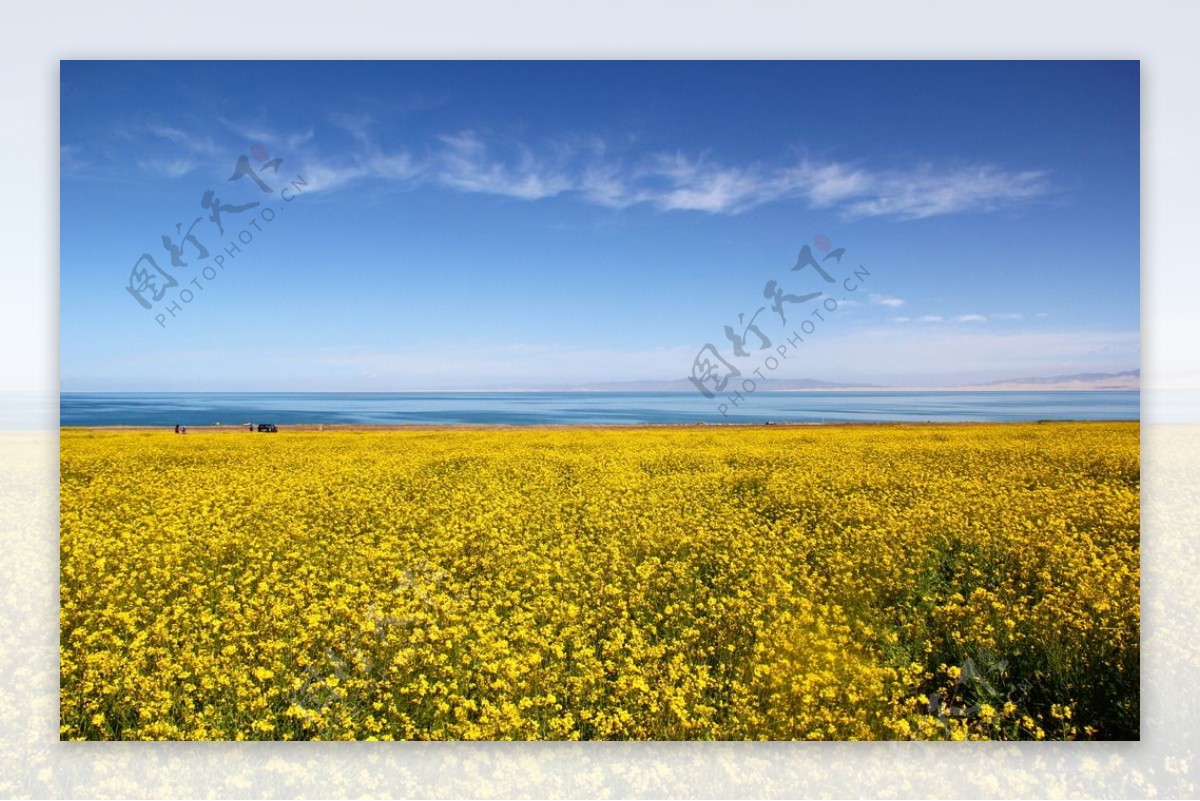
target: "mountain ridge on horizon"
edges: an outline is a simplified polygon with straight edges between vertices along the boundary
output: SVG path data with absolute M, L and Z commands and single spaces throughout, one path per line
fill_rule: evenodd
M 954 390 L 992 390 L 1028 387 L 1036 389 L 1115 390 L 1127 390 L 1140 389 L 1140 368 L 1131 370 L 1109 373 L 1095 372 L 1050 376 L 1009 378 L 987 382 L 929 385 L 912 384 L 893 386 L 865 383 L 830 382 L 812 378 L 789 379 L 785 378 L 769 378 L 764 380 L 761 388 L 776 391 L 825 390 L 872 390 L 885 391 L 933 389 Z M 543 391 L 650 391 L 668 392 L 696 391 L 694 386 L 687 377 L 665 381 L 624 381 L 542 388 Z

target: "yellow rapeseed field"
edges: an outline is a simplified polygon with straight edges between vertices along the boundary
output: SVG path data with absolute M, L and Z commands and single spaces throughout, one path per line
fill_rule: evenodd
M 61 436 L 61 737 L 67 739 L 1065 739 L 1139 736 L 1139 429 L 1137 423 L 1043 423 L 1039 424 L 735 428 L 487 429 L 249 433 L 63 430 Z

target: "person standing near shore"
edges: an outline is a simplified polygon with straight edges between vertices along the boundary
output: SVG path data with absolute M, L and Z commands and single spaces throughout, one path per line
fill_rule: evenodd
M 177 423 L 175 426 L 175 433 L 178 434 L 180 433 L 180 427 Z

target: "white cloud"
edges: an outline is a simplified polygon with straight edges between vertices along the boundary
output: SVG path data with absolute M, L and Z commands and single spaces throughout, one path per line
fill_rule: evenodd
M 553 138 L 530 144 L 486 136 L 471 129 L 437 136 L 420 158 L 403 149 L 386 153 L 377 146 L 368 116 L 331 115 L 331 124 L 349 134 L 356 148 L 335 159 L 316 151 L 312 132 L 289 136 L 225 121 L 226 126 L 248 140 L 270 144 L 311 176 L 309 191 L 332 190 L 360 180 L 374 179 L 436 185 L 456 191 L 489 194 L 533 201 L 568 194 L 613 209 L 645 204 L 663 211 L 697 211 L 715 214 L 738 214 L 767 203 L 795 199 L 815 208 L 831 208 L 851 218 L 878 216 L 906 219 L 992 209 L 1034 198 L 1049 190 L 1043 173 L 1035 171 L 1011 172 L 992 166 L 939 170 L 924 164 L 909 170 L 873 171 L 856 163 L 802 159 L 791 163 L 724 163 L 707 153 L 660 153 L 636 157 L 616 151 L 599 137 Z M 160 128 L 155 132 L 192 150 L 212 144 L 173 128 Z
M 219 117 L 219 122 L 247 143 L 256 143 L 280 150 L 278 155 L 294 154 L 308 145 L 314 137 L 314 131 L 310 129 L 298 132 L 283 134 L 266 127 L 252 124 L 245 124 Z
M 806 164 L 801 170 L 802 176 L 801 183 L 808 186 L 807 194 L 814 207 L 826 207 L 869 191 L 873 179 L 868 173 L 845 165 L 835 163 L 817 167 Z
M 575 178 L 549 161 L 537 158 L 526 147 L 518 146 L 513 157 L 507 160 L 493 157 L 483 139 L 474 133 L 467 131 L 440 137 L 443 148 L 436 158 L 435 180 L 445 186 L 464 191 L 501 195 L 528 200 L 534 200 L 554 196 L 577 187 Z
M 990 315 L 985 315 L 974 313 L 953 316 L 948 318 L 940 315 L 926 315 L 916 318 L 917 322 L 932 323 L 940 323 L 948 321 L 959 323 L 972 323 L 985 322 L 989 320 L 1019 321 L 1024 319 L 1024 315 L 1020 313 L 1005 313 Z M 898 318 L 889 318 L 895 320 Z
M 989 166 L 942 171 L 926 166 L 907 172 L 893 171 L 875 176 L 866 195 L 849 203 L 845 210 L 852 217 L 890 216 L 908 220 L 971 211 L 986 211 L 1045 194 L 1048 190 L 1045 174 L 1039 171 L 1008 172 Z
M 890 308 L 898 308 L 905 305 L 906 301 L 899 298 L 877 294 L 872 294 L 869 299 L 872 303 Z
M 60 148 L 60 173 L 65 174 L 80 172 L 87 168 L 88 164 L 82 157 L 82 147 L 77 145 L 62 145 Z
M 640 193 L 631 193 L 631 197 L 642 197 L 665 210 L 691 210 L 715 213 L 738 213 L 778 198 L 789 190 L 787 186 L 773 185 L 751 168 L 709 166 L 698 162 L 685 164 L 682 169 L 649 170 L 644 174 L 666 179 L 668 186 L 660 190 L 645 190 Z
M 328 117 L 331 124 L 347 132 L 362 145 L 368 148 L 372 148 L 370 132 L 372 121 L 368 115 L 358 115 L 336 112 Z
M 902 317 L 894 317 L 888 318 L 890 322 L 899 323 L 906 323 L 911 321 L 910 317 L 900 316 Z
M 153 125 L 149 127 L 151 133 L 160 138 L 181 146 L 189 153 L 212 157 L 219 154 L 221 150 L 210 136 L 195 135 L 175 127 L 160 125 Z
M 400 153 L 387 155 L 377 153 L 331 162 L 298 158 L 295 172 L 302 174 L 309 184 L 305 191 L 329 191 L 367 178 L 379 178 L 402 182 L 411 181 L 419 176 L 421 169 L 407 154 Z
M 191 172 L 198 166 L 198 162 L 190 158 L 178 158 L 176 159 L 148 159 L 139 161 L 138 166 L 144 170 L 168 177 L 179 177 Z

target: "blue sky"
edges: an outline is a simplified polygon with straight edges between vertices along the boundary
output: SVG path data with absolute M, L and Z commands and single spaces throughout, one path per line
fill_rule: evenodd
M 513 388 L 684 378 L 705 343 L 749 373 L 827 297 L 839 300 L 776 375 L 892 385 L 931 385 L 1139 368 L 1139 70 L 1137 62 L 68 62 L 61 63 L 61 386 L 64 391 L 373 390 Z M 827 286 L 812 269 L 791 270 L 805 244 L 819 257 L 818 234 L 846 255 L 823 263 L 837 282 Z M 749 333 L 741 362 L 723 330 L 764 307 L 756 319 L 772 349 Z M 815 301 L 785 305 L 785 326 L 762 292 L 771 279 L 788 294 L 827 293 Z M 137 300 L 127 287 L 135 266 L 159 277 Z M 161 241 L 182 242 L 176 223 L 209 253 L 184 243 L 177 267 Z M 229 181 L 241 156 L 271 191 L 260 190 L 249 174 Z M 209 189 L 218 200 L 223 235 L 202 202 Z M 861 264 L 871 272 L 851 293 L 842 282 Z M 244 230 L 252 239 L 215 265 Z

